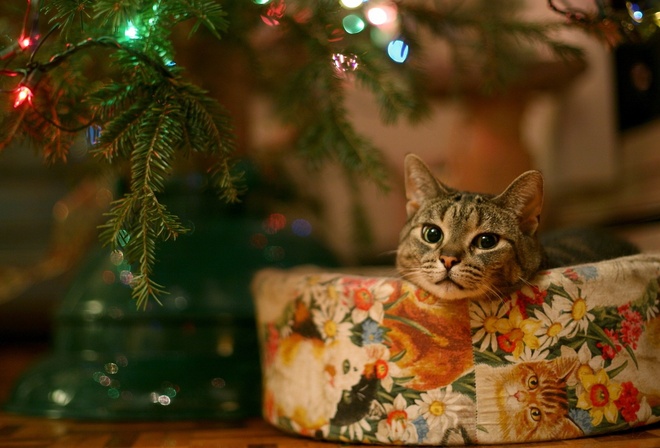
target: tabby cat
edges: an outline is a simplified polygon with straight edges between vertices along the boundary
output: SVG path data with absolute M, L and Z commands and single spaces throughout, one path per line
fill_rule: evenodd
M 581 429 L 569 418 L 567 386 L 580 362 L 575 358 L 557 358 L 550 361 L 531 362 L 499 367 L 493 367 L 483 364 L 477 366 L 478 422 L 479 427 L 484 431 L 479 437 L 481 442 L 526 442 L 580 437 L 584 435 Z
M 512 182 L 505 191 L 497 196 L 461 191 L 448 187 L 436 179 L 421 159 L 410 153 L 405 160 L 405 183 L 408 219 L 401 232 L 396 261 L 398 271 L 404 277 L 442 299 L 453 300 L 486 297 L 499 298 L 518 288 L 542 269 L 596 261 L 637 253 L 637 249 L 630 244 L 594 230 L 561 231 L 540 240 L 537 234 L 543 202 L 543 177 L 539 171 L 527 171 Z

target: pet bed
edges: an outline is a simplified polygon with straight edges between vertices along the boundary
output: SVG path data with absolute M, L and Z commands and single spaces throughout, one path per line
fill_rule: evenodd
M 446 302 L 406 281 L 380 271 L 347 274 L 323 271 L 309 267 L 286 270 L 267 269 L 258 273 L 253 282 L 263 370 L 263 415 L 268 422 L 286 431 L 323 440 L 385 444 L 442 445 L 491 444 L 565 439 L 609 433 L 660 421 L 660 321 L 659 300 L 660 254 L 646 254 L 540 272 L 530 284 L 503 299 Z

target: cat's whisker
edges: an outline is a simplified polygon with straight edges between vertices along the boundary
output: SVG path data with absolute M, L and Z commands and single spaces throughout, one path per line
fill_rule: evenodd
M 519 282 L 527 286 L 531 286 L 534 284 L 531 281 L 526 279 L 522 277 L 519 277 Z
M 378 256 L 382 256 L 397 255 L 399 251 L 398 249 L 393 249 L 395 250 L 384 251 L 379 253 Z
M 399 268 L 397 271 L 399 275 L 399 278 L 408 279 L 413 276 L 418 275 L 424 275 L 425 271 L 420 267 L 412 267 L 403 269 Z
M 504 302 L 504 301 L 507 296 L 504 292 L 500 290 L 493 285 L 486 283 L 484 285 L 485 289 L 486 297 L 491 300 L 496 300 L 500 301 L 500 303 Z
M 444 300 L 475 299 L 483 298 L 505 302 L 512 291 L 530 284 L 530 280 L 542 269 L 582 263 L 634 254 L 639 252 L 631 245 L 599 233 L 572 231 L 556 234 L 555 238 L 540 240 L 536 234 L 543 203 L 543 177 L 539 171 L 528 171 L 517 178 L 498 196 L 457 190 L 440 182 L 419 157 L 409 154 L 405 160 L 405 190 L 408 201 L 406 209 L 408 219 L 401 232 L 397 250 L 390 252 L 396 254 L 396 266 L 401 276 Z

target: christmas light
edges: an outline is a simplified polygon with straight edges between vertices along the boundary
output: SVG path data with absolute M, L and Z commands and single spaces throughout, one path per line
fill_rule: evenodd
M 376 26 L 381 26 L 396 21 L 397 11 L 394 5 L 388 4 L 382 4 L 369 8 L 366 14 L 367 16 L 367 20 L 372 24 Z
M 283 0 L 275 0 L 268 6 L 265 16 L 263 13 L 261 16 L 262 21 L 266 24 L 270 26 L 276 26 L 280 24 L 279 20 L 284 16 L 286 9 L 286 5 Z
M 339 76 L 343 77 L 348 72 L 352 72 L 358 69 L 359 63 L 358 57 L 354 54 L 349 54 L 335 53 L 332 57 L 333 63 L 336 71 Z
M 300 218 L 293 221 L 291 225 L 292 230 L 294 234 L 300 237 L 306 237 L 312 234 L 312 225 L 305 219 Z
M 365 22 L 358 16 L 354 14 L 350 14 L 345 17 L 342 22 L 345 31 L 350 34 L 356 34 L 364 30 L 365 26 Z
M 124 32 L 125 37 L 129 38 L 130 39 L 136 39 L 139 37 L 137 28 L 130 20 L 126 29 Z
M 639 4 L 631 2 L 626 2 L 626 6 L 628 10 L 628 12 L 630 16 L 635 22 L 640 23 L 641 23 L 644 17 L 644 14 L 639 5 Z
M 359 7 L 363 2 L 363 0 L 340 0 L 340 2 L 339 2 L 341 6 L 347 9 L 354 9 Z
M 86 137 L 87 141 L 90 146 L 95 146 L 99 141 L 101 134 L 101 127 L 97 125 L 93 124 L 88 127 L 86 131 Z
M 17 92 L 16 98 L 14 102 L 14 108 L 18 108 L 27 101 L 31 104 L 33 94 L 30 88 L 24 85 L 18 88 L 16 92 Z
M 408 46 L 402 39 L 397 39 L 392 41 L 388 44 L 387 51 L 389 57 L 394 61 L 398 63 L 403 63 L 407 59 L 409 50 Z
M 19 45 L 23 50 L 30 46 L 31 44 L 31 38 L 29 37 L 23 37 L 23 38 L 19 40 Z

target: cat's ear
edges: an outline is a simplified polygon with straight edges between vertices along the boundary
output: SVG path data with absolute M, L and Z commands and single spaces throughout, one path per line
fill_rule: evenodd
M 493 200 L 504 207 L 514 211 L 518 217 L 521 229 L 525 234 L 534 235 L 540 223 L 540 219 L 543 203 L 543 178 L 540 172 L 535 170 L 531 170 L 522 174 L 510 184 L 505 191 Z
M 406 208 L 408 217 L 411 217 L 420 207 L 425 200 L 448 194 L 453 190 L 443 184 L 437 180 L 426 165 L 420 158 L 413 154 L 408 154 L 405 158 L 404 162 L 405 180 L 405 187 L 407 202 Z
M 578 357 L 574 356 L 568 356 L 562 355 L 562 357 L 557 358 L 552 361 L 555 372 L 554 371 L 554 376 L 567 381 L 571 380 L 572 377 L 577 371 L 580 366 L 580 362 Z

